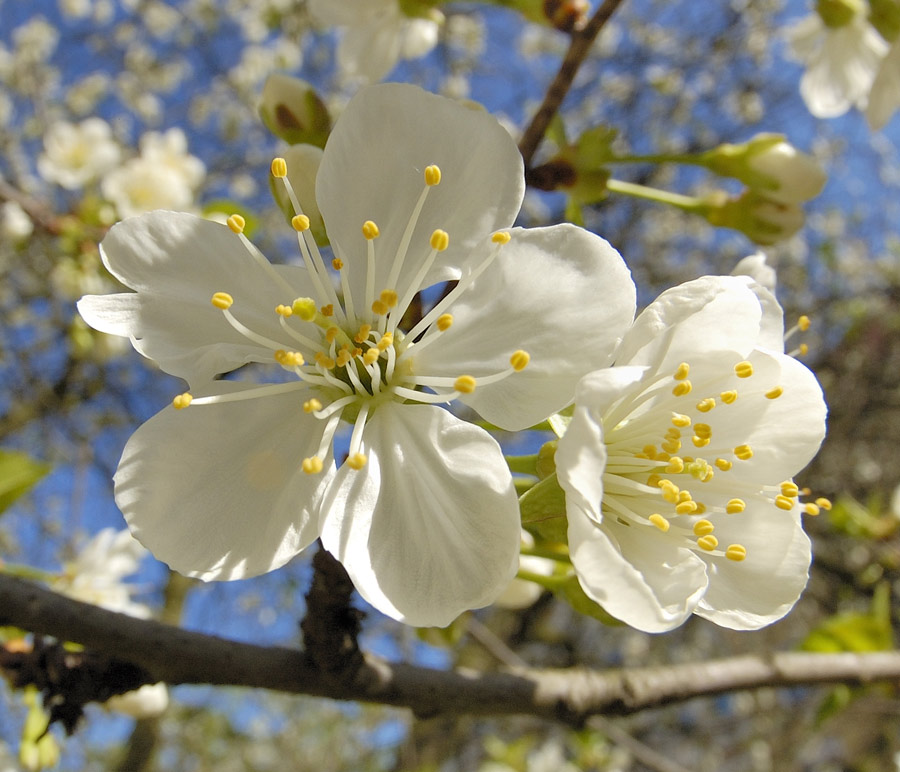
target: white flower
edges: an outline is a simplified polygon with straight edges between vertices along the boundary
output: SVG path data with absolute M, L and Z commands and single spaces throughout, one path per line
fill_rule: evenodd
M 140 153 L 142 158 L 149 162 L 162 165 L 178 174 L 189 188 L 196 189 L 203 181 L 206 171 L 203 162 L 198 158 L 188 153 L 187 139 L 181 128 L 173 127 L 164 132 L 147 132 L 140 139 Z
M 144 719 L 161 715 L 169 705 L 169 696 L 166 684 L 162 683 L 146 684 L 134 690 L 109 698 L 104 705 L 111 710 L 128 715 L 136 719 Z
M 900 37 L 891 46 L 882 62 L 873 82 L 866 109 L 866 117 L 869 124 L 873 129 L 878 130 L 885 126 L 900 105 Z
M 559 480 L 566 493 L 570 555 L 583 590 L 614 616 L 643 631 L 658 632 L 672 629 L 694 613 L 731 629 L 756 629 L 777 620 L 789 611 L 806 584 L 811 544 L 801 528 L 800 513 L 816 514 L 828 501 L 802 504 L 791 477 L 808 463 L 824 438 L 826 409 L 820 387 L 810 370 L 783 352 L 783 315 L 773 295 L 748 277 L 704 277 L 665 292 L 640 315 L 624 340 L 615 367 L 590 374 L 578 385 L 575 414 L 555 454 Z
M 118 145 L 112 138 L 110 126 L 100 118 L 89 118 L 77 125 L 66 122 L 58 122 L 52 125 L 45 134 L 43 139 L 45 151 L 37 160 L 38 171 L 44 179 L 71 190 L 77 189 L 94 180 L 119 163 L 121 151 Z
M 114 611 L 145 619 L 150 616 L 150 608 L 131 599 L 135 587 L 124 582 L 124 578 L 136 572 L 147 551 L 131 535 L 127 530 L 117 531 L 111 527 L 102 530 L 85 545 L 74 560 L 66 565 L 63 574 L 53 583 L 53 589 L 67 596 Z
M 345 27 L 339 44 L 337 57 L 340 69 L 346 78 L 372 82 L 379 81 L 389 73 L 401 58 L 407 59 L 420 58 L 432 50 L 437 43 L 440 23 L 444 16 L 432 8 L 433 18 L 412 18 L 403 13 L 399 0 L 310 0 L 309 6 L 312 16 L 319 24 Z
M 317 538 L 343 563 L 363 597 L 384 613 L 415 625 L 446 625 L 464 610 L 490 604 L 516 573 L 520 526 L 513 480 L 497 443 L 483 430 L 437 405 L 459 400 L 502 429 L 523 430 L 570 402 L 580 376 L 606 364 L 633 314 L 634 287 L 620 257 L 604 240 L 574 226 L 508 231 L 522 202 L 523 166 L 513 140 L 491 116 L 409 86 L 394 84 L 364 89 L 351 101 L 327 143 L 317 177 L 317 198 L 334 251 L 340 294 L 300 214 L 293 218 L 306 268 L 270 265 L 243 235 L 238 217 L 227 227 L 189 216 L 161 211 L 121 223 L 110 230 L 101 247 L 108 270 L 136 293 L 83 298 L 78 309 L 95 329 L 130 337 L 138 351 L 189 383 L 196 392 L 189 410 L 165 409 L 137 430 L 128 443 L 116 475 L 116 498 L 137 538 L 178 571 L 205 579 L 236 579 L 270 571 L 285 563 Z M 249 362 L 272 363 L 274 358 L 289 379 L 266 387 L 211 379 Z M 419 290 L 452 277 L 459 283 L 415 324 L 402 321 Z M 332 441 L 343 419 L 352 428 L 347 462 L 337 467 Z M 174 404 L 184 408 L 192 398 L 182 394 Z M 282 158 L 272 168 L 284 174 Z
M 867 20 L 864 9 L 841 26 L 827 26 L 818 13 L 814 13 L 798 21 L 787 30 L 787 36 L 795 56 L 807 66 L 800 84 L 800 93 L 810 112 L 818 118 L 833 118 L 844 114 L 853 106 L 864 108 L 880 63 L 887 51 L 887 45 L 875 29 Z
M 7 239 L 15 243 L 23 241 L 33 233 L 34 225 L 30 217 L 18 202 L 10 200 L 0 204 L 0 232 Z

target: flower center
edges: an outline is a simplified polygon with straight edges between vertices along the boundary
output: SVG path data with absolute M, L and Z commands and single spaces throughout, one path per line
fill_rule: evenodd
M 361 234 L 366 243 L 366 279 L 363 298 L 354 298 L 339 244 L 329 270 L 309 230 L 309 220 L 304 214 L 288 179 L 284 159 L 274 159 L 272 174 L 283 182 L 296 213 L 291 222 L 316 297 L 297 297 L 290 285 L 244 235 L 244 219 L 232 214 L 226 224 L 241 240 L 251 257 L 284 288 L 286 301 L 274 309 L 280 328 L 280 340 L 248 328 L 239 318 L 240 303 L 228 292 L 216 292 L 211 304 L 219 309 L 230 326 L 250 341 L 271 351 L 274 361 L 298 379 L 292 382 L 265 385 L 241 391 L 195 398 L 186 392 L 173 400 L 174 408 L 247 399 L 299 389 L 309 391 L 302 410 L 323 422 L 317 454 L 303 460 L 302 469 L 308 473 L 320 473 L 341 419 L 353 425 L 346 464 L 360 470 L 368 461 L 362 450 L 362 432 L 368 417 L 385 402 L 449 403 L 479 386 L 501 380 L 526 367 L 530 356 L 522 350 L 513 352 L 507 368 L 477 379 L 463 372 L 454 377 L 417 372 L 414 357 L 453 326 L 452 303 L 486 269 L 512 237 L 505 231 L 492 235 L 493 248 L 483 262 L 470 268 L 450 291 L 406 331 L 399 326 L 417 293 L 427 287 L 427 276 L 439 253 L 449 248 L 449 233 L 439 229 L 432 233 L 424 259 L 413 269 L 407 269 L 414 231 L 429 191 L 441 182 L 441 171 L 435 164 L 424 169 L 424 186 L 393 255 L 381 256 L 375 246 L 381 230 L 372 220 L 362 224 Z M 376 288 L 376 261 L 385 258 L 391 260 L 386 287 Z

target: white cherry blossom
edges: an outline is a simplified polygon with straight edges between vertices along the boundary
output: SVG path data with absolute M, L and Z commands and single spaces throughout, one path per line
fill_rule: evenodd
M 875 130 L 883 129 L 900 105 L 900 37 L 893 42 L 881 63 L 872 85 L 866 108 L 866 117 L 869 124 Z
M 559 481 L 566 493 L 570 556 L 583 590 L 611 614 L 641 631 L 660 632 L 676 627 L 694 613 L 731 629 L 756 629 L 777 620 L 791 609 L 807 582 L 811 545 L 801 526 L 801 512 L 816 514 L 828 501 L 802 503 L 800 493 L 791 478 L 810 461 L 824 437 L 826 407 L 816 378 L 805 366 L 783 352 L 782 312 L 772 294 L 747 276 L 703 277 L 665 292 L 640 315 L 625 338 L 614 367 L 587 375 L 578 386 L 574 415 L 556 453 Z
M 241 218 L 230 217 L 229 228 L 188 215 L 157 211 L 114 226 L 101 245 L 105 265 L 133 293 L 83 298 L 78 307 L 89 324 L 102 331 L 130 337 L 136 349 L 166 371 L 186 379 L 192 389 L 137 430 L 128 443 L 116 474 L 116 498 L 137 538 L 178 571 L 209 580 L 248 577 L 280 567 L 318 537 L 344 565 L 362 596 L 385 614 L 415 625 L 446 625 L 464 610 L 490 604 L 515 575 L 521 533 L 513 481 L 499 446 L 487 432 L 441 406 L 454 401 L 474 409 L 487 421 L 508 431 L 528 428 L 569 403 L 583 374 L 607 365 L 634 312 L 634 286 L 620 257 L 605 240 L 569 224 L 531 230 L 511 229 L 524 192 L 523 166 L 514 142 L 492 116 L 404 84 L 364 88 L 349 104 L 324 148 L 315 193 L 335 255 L 327 263 L 309 232 L 309 219 L 299 211 L 293 221 L 305 267 L 271 265 L 243 235 Z M 271 364 L 282 378 L 266 385 L 212 379 L 250 362 Z M 405 320 L 421 290 L 450 278 L 458 282 L 419 319 Z M 333 443 L 341 425 L 350 430 L 346 462 Z M 281 158 L 272 165 L 299 210 Z
M 121 156 L 121 149 L 112 137 L 110 126 L 102 118 L 92 117 L 76 125 L 63 121 L 52 124 L 43 137 L 44 151 L 38 158 L 37 167 L 41 177 L 66 189 L 73 190 L 78 189 L 98 178 L 118 164 Z

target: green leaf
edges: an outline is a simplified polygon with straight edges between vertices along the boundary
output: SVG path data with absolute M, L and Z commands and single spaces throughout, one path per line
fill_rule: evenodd
M 893 636 L 891 624 L 889 585 L 884 582 L 876 587 L 870 611 L 864 613 L 850 612 L 838 614 L 828 619 L 811 632 L 800 646 L 802 650 L 827 653 L 884 651 L 893 649 Z
M 542 540 L 557 543 L 566 543 L 567 523 L 565 505 L 565 495 L 554 474 L 534 485 L 520 499 L 520 507 L 523 527 Z
M 9 508 L 15 500 L 24 494 L 46 474 L 51 469 L 48 465 L 35 461 L 26 454 L 21 452 L 0 450 L 0 514 Z

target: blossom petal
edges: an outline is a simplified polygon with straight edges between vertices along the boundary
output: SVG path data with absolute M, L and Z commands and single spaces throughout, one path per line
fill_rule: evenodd
M 567 507 L 569 548 L 572 562 L 585 593 L 616 618 L 635 628 L 647 632 L 663 632 L 677 627 L 692 613 L 707 587 L 705 563 L 689 550 L 676 547 L 672 540 L 652 528 L 618 525 L 607 520 L 601 527 L 577 507 Z
M 255 261 L 234 233 L 224 226 L 186 214 L 160 211 L 129 219 L 112 227 L 100 247 L 104 263 L 113 275 L 137 293 L 84 297 L 77 306 L 88 324 L 106 333 L 129 336 L 140 353 L 155 360 L 163 370 L 192 382 L 202 382 L 251 361 L 271 361 L 271 350 L 251 341 L 233 329 L 210 301 L 214 292 L 230 292 L 236 300 L 231 312 L 251 329 L 276 340 L 285 339 L 273 308 L 279 303 L 290 303 L 295 296 L 312 294 L 304 270 L 280 265 L 277 272 L 296 291 L 292 296 L 289 289 Z
M 179 572 L 206 580 L 231 580 L 262 574 L 284 564 L 318 537 L 317 505 L 329 475 L 309 476 L 300 471 L 301 459 L 315 454 L 322 431 L 321 422 L 302 412 L 303 390 L 241 401 L 192 406 L 179 412 L 169 406 L 141 426 L 128 441 L 115 476 L 115 498 L 136 538 L 160 559 Z M 238 391 L 247 387 L 217 381 L 218 393 Z
M 866 109 L 866 118 L 871 128 L 878 131 L 883 128 L 900 105 L 900 40 L 896 40 L 892 45 L 880 66 L 871 88 Z
M 454 377 L 467 374 L 477 378 L 508 370 L 510 356 L 520 348 L 530 353 L 529 366 L 499 382 L 482 386 L 461 399 L 487 420 L 507 430 L 520 430 L 533 425 L 572 402 L 577 381 L 588 372 L 610 365 L 617 345 L 634 317 L 635 289 L 627 268 L 616 250 L 600 237 L 566 223 L 545 228 L 512 230 L 512 238 L 485 272 L 452 304 L 453 326 L 419 354 L 412 351 L 417 372 Z M 487 242 L 475 252 L 495 246 Z
M 472 248 L 490 232 L 513 225 L 524 194 L 523 164 L 513 139 L 490 114 L 426 92 L 408 84 L 382 84 L 362 89 L 349 103 L 328 140 L 317 178 L 317 199 L 331 240 L 349 267 L 353 295 L 363 297 L 367 246 L 360 229 L 367 219 L 376 222 L 381 234 L 374 243 L 376 255 L 376 293 L 385 288 L 392 264 L 415 205 L 424 188 L 424 168 L 435 163 L 442 169 L 442 182 L 431 189 L 414 230 L 403 272 L 412 278 L 430 251 L 430 238 L 436 228 L 450 233 L 449 249 L 441 253 L 425 284 L 459 276 L 459 268 Z M 393 287 L 402 295 L 407 287 Z
M 365 428 L 363 442 L 369 463 L 360 471 L 342 466 L 323 506 L 322 544 L 343 563 L 362 597 L 382 613 L 415 626 L 446 626 L 465 610 L 490 604 L 505 590 L 516 571 L 520 538 L 518 505 L 511 476 L 498 445 L 486 432 L 434 406 L 388 404 L 378 408 Z

